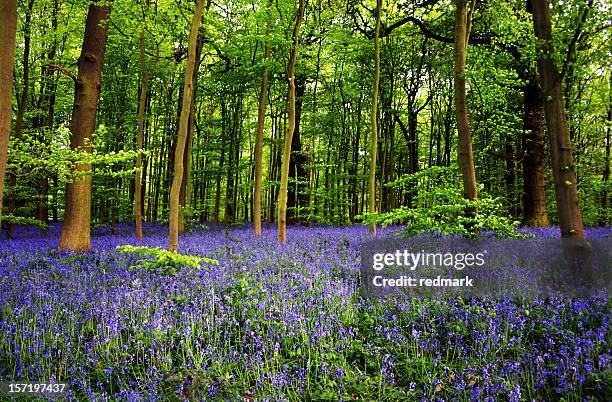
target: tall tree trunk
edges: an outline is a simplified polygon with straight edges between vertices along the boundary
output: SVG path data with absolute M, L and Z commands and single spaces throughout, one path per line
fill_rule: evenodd
M 139 45 L 140 53 L 140 61 L 142 84 L 139 102 L 139 107 L 137 119 L 137 127 L 136 150 L 141 151 L 143 147 L 144 128 L 145 118 L 145 113 L 148 90 L 149 73 L 147 69 L 145 55 L 145 45 L 144 28 L 140 33 L 140 41 Z M 142 180 L 141 176 L 142 160 L 142 154 L 138 153 L 136 161 L 136 165 L 134 193 L 134 214 L 136 230 L 136 236 L 138 240 L 143 240 L 142 217 Z
M 266 19 L 266 35 L 264 55 L 264 63 L 258 103 L 258 117 L 255 148 L 255 184 L 253 196 L 253 212 L 254 230 L 256 235 L 262 235 L 262 204 L 261 206 L 263 173 L 262 165 L 263 155 L 263 138 L 265 123 L 265 113 L 267 100 L 269 81 L 269 72 L 268 61 L 271 57 L 271 47 L 269 42 L 270 30 L 270 15 Z M 272 5 L 272 0 L 268 0 L 268 12 Z
M 359 170 L 359 157 L 361 133 L 361 118 L 363 94 L 360 93 L 355 116 L 356 122 L 356 126 L 355 137 L 353 147 L 351 174 L 352 186 L 352 201 L 351 218 L 354 222 L 354 217 L 359 214 L 359 189 L 358 187 L 360 180 L 358 176 Z M 314 154 L 314 145 L 312 151 Z
M 524 150 L 523 165 L 523 209 L 524 223 L 528 226 L 549 226 L 545 194 L 544 170 L 545 164 L 545 142 L 544 121 L 541 91 L 534 77 L 530 77 L 524 89 L 524 122 L 523 145 Z
M 213 211 L 213 221 L 215 225 L 218 225 L 220 221 L 220 213 L 221 191 L 221 173 L 224 167 L 225 153 L 225 144 L 222 139 L 221 154 L 219 160 L 218 170 L 216 178 L 216 184 L 215 201 Z M 225 105 L 223 103 L 222 111 L 226 110 L 225 109 Z M 222 113 L 222 117 L 226 114 Z M 222 130 L 222 131 L 224 135 L 224 130 Z
M 542 91 L 544 98 L 544 107 L 548 131 L 550 151 L 552 162 L 558 212 L 562 237 L 581 239 L 585 238 L 579 202 L 575 166 L 573 162 L 572 148 L 565 109 L 563 101 L 562 84 L 562 78 L 556 66 L 552 56 L 554 52 L 552 37 L 552 24 L 549 4 L 549 0 L 532 0 L 535 35 L 542 43 L 538 58 L 538 66 Z
M 504 140 L 504 149 L 506 166 L 506 170 L 504 173 L 506 192 L 506 197 L 509 202 L 509 215 L 514 218 L 518 216 L 518 209 L 517 205 L 519 205 L 520 201 L 516 196 L 516 190 L 515 186 L 516 182 L 516 169 L 514 139 L 512 135 L 506 134 Z
M 9 138 L 11 126 L 12 98 L 12 88 L 17 21 L 16 0 L 0 0 L 0 224 L 2 217 L 2 207 L 4 191 L 4 183 L 5 177 Z
M 185 149 L 183 156 L 184 173 L 179 194 L 179 233 L 185 232 L 185 228 L 190 215 L 189 208 L 190 210 L 191 172 L 191 156 L 194 132 L 195 114 L 195 99 L 197 88 L 197 80 L 201 57 L 201 53 L 204 37 L 200 33 L 196 48 L 196 64 L 194 68 L 192 81 L 193 89 L 191 100 L 188 128 Z
M 381 22 L 382 0 L 377 0 L 376 13 L 376 22 L 374 42 L 375 52 L 375 62 L 374 81 L 370 119 L 371 123 L 371 132 L 372 130 L 369 180 L 368 213 L 372 214 L 376 214 L 376 162 L 378 147 L 377 105 L 378 99 L 378 95 L 380 84 L 380 36 Z M 375 236 L 377 231 L 376 223 L 371 223 L 369 227 L 369 233 Z
M 289 120 L 285 137 L 281 169 L 280 188 L 278 198 L 278 239 L 282 244 L 286 244 L 286 219 L 287 207 L 288 187 L 289 167 L 291 152 L 292 139 L 296 123 L 296 103 L 295 68 L 300 32 L 300 27 L 304 13 L 304 0 L 299 0 L 298 9 L 292 39 L 292 47 L 289 59 L 287 72 L 288 80 Z
M 473 158 L 472 146 L 471 129 L 467 109 L 466 84 L 465 71 L 467 56 L 467 45 L 470 34 L 471 18 L 475 5 L 476 0 L 471 0 L 471 6 L 469 10 L 464 0 L 456 0 L 456 19 L 455 28 L 454 51 L 455 74 L 454 75 L 456 117 L 458 132 L 458 159 L 463 181 L 463 192 L 464 198 L 471 200 L 477 199 L 477 190 L 476 177 Z
M 55 107 L 56 97 L 56 91 L 57 85 L 54 76 L 53 70 L 46 65 L 43 69 L 43 80 L 47 80 L 47 86 L 45 86 L 44 99 L 44 103 L 47 108 L 47 112 L 46 121 L 40 125 L 46 125 L 49 131 L 52 132 L 54 128 Z M 43 172 L 39 180 L 40 196 L 37 209 L 37 218 L 41 221 L 47 224 L 49 220 L 49 208 L 48 204 L 49 188 L 49 176 Z M 56 35 L 58 27 L 58 20 L 59 4 L 58 0 L 54 0 L 51 25 L 53 30 L 53 34 Z M 57 51 L 57 40 L 54 39 L 48 54 L 48 61 L 53 64 Z M 46 141 L 44 130 L 41 136 L 43 141 Z M 46 229 L 41 229 L 41 236 L 46 233 Z
M 23 87 L 19 101 L 14 134 L 15 138 L 19 138 L 23 129 L 24 123 L 24 119 L 29 97 L 29 76 L 30 66 L 29 59 L 30 55 L 31 29 L 31 20 L 34 1 L 29 0 L 26 15 L 24 27 L 24 36 L 23 57 L 22 61 L 23 67 L 23 79 L 22 83 Z M 9 198 L 9 215 L 16 215 L 17 199 L 17 177 L 11 174 L 9 182 L 10 191 Z M 9 238 L 12 238 L 13 228 L 13 224 L 9 222 L 7 231 Z
M 179 194 L 179 233 L 184 233 L 189 216 L 188 208 L 190 208 L 191 158 L 193 135 L 195 104 L 193 97 L 192 99 L 191 110 L 189 120 L 189 127 L 185 147 L 185 151 L 183 154 L 183 160 L 184 172 Z M 194 88 L 196 84 L 195 73 L 194 75 Z
M 607 226 L 609 223 L 609 195 L 607 190 L 610 178 L 610 166 L 611 160 L 610 156 L 612 136 L 612 70 L 609 76 L 609 93 L 606 128 L 605 150 L 604 165 L 604 169 L 602 177 L 604 188 L 601 193 L 601 210 L 602 212 L 600 220 L 600 226 Z
M 188 53 L 184 76 L 184 85 L 181 111 L 178 128 L 178 135 L 174 158 L 174 174 L 169 199 L 169 229 L 168 250 L 177 252 L 179 244 L 179 195 L 183 177 L 183 155 L 185 151 L 189 121 L 189 117 L 191 112 L 191 102 L 193 94 L 193 76 L 196 64 L 196 50 L 198 34 L 204 8 L 205 0 L 198 0 L 191 24 L 188 48 Z
M 108 20 L 111 10 L 111 5 L 100 6 L 91 4 L 88 12 L 81 54 L 78 60 L 78 76 L 75 85 L 75 92 L 71 126 L 71 150 L 82 150 L 91 154 L 91 144 L 92 136 L 95 126 L 96 115 L 100 92 L 100 79 L 103 67 L 104 57 L 108 34 L 108 26 L 100 22 Z M 74 182 L 66 184 L 66 206 L 60 241 L 60 250 L 82 251 L 90 249 L 91 188 L 92 179 L 91 174 L 91 164 L 80 164 L 76 169 L 81 172 L 88 172 L 82 177 L 77 177 Z
M 303 99 L 306 87 L 306 78 L 301 74 L 296 77 L 296 113 L 294 133 L 292 137 L 291 151 L 289 169 L 289 177 L 297 182 L 288 187 L 288 221 L 291 223 L 299 223 L 301 214 L 299 209 L 305 207 L 308 201 L 308 196 L 304 190 L 304 185 L 307 179 L 306 168 L 307 158 L 303 153 L 300 128 L 301 122 Z

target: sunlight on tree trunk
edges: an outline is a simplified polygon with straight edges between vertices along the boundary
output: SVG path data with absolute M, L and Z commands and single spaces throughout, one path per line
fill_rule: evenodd
M 288 124 L 284 142 L 283 156 L 282 160 L 280 186 L 278 201 L 278 240 L 284 244 L 287 242 L 286 235 L 286 224 L 287 202 L 288 186 L 289 166 L 290 160 L 292 139 L 295 128 L 296 118 L 296 106 L 295 95 L 296 91 L 295 84 L 295 66 L 299 41 L 300 27 L 303 18 L 304 10 L 304 0 L 299 0 L 298 10 L 292 38 L 292 47 L 287 69 L 288 81 L 288 93 L 289 109 Z
M 104 57 L 108 34 L 108 26 L 100 22 L 108 20 L 111 10 L 110 5 L 100 6 L 91 4 L 88 12 L 81 54 L 78 60 L 78 76 L 76 82 L 71 127 L 71 150 L 83 150 L 90 154 L 92 150 L 92 141 L 100 92 L 100 79 L 103 67 Z M 80 164 L 76 169 L 80 172 L 88 172 L 82 177 L 76 177 L 74 182 L 66 184 L 66 204 L 64 220 L 61 233 L 60 250 L 82 251 L 90 249 L 91 195 L 92 178 L 91 173 L 91 164 Z
M 376 163 L 378 147 L 377 105 L 378 99 L 378 95 L 380 84 L 380 36 L 381 22 L 382 0 L 377 0 L 376 13 L 376 25 L 374 39 L 375 53 L 374 51 L 375 60 L 374 83 L 372 99 L 371 115 L 370 116 L 372 135 L 371 143 L 369 181 L 368 208 L 368 213 L 372 214 L 376 214 Z M 376 223 L 371 223 L 369 227 L 369 233 L 375 236 L 377 231 Z
M 168 250 L 173 251 L 178 251 L 179 241 L 178 237 L 179 233 L 179 201 L 180 189 L 183 178 L 183 159 L 191 110 L 191 101 L 193 94 L 193 75 L 196 64 L 196 50 L 198 34 L 205 2 L 205 0 L 199 0 L 196 7 L 191 24 L 188 48 L 188 53 L 184 76 L 184 84 L 181 113 L 179 121 L 178 136 L 174 157 L 174 174 L 171 187 L 169 199 L 169 231 Z

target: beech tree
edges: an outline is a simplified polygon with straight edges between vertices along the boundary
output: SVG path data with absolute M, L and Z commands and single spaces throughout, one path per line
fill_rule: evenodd
M 108 27 L 106 23 L 111 13 L 110 1 L 104 5 L 90 4 L 88 12 L 81 54 L 78 60 L 78 74 L 75 84 L 75 93 L 70 131 L 71 135 L 70 147 L 74 150 L 83 150 L 89 154 L 92 150 L 92 138 L 95 127 L 97 109 L 100 93 L 100 79 L 104 62 L 104 57 L 108 35 Z M 60 250 L 82 251 L 90 249 L 91 199 L 91 164 L 82 163 L 76 168 L 80 172 L 84 172 L 84 176 L 75 178 L 73 182 L 66 185 L 66 206 L 60 241 Z
M 584 239 L 584 232 L 578 194 L 576 170 L 573 159 L 572 149 L 562 88 L 562 77 L 554 61 L 554 50 L 552 34 L 552 24 L 549 0 L 532 0 L 534 32 L 539 41 L 538 66 L 541 87 L 544 99 L 544 108 L 548 132 L 549 144 L 560 228 L 562 237 Z
M 474 200 L 478 197 L 477 190 L 476 175 L 474 165 L 474 160 L 472 148 L 472 136 L 470 124 L 468 116 L 466 90 L 466 81 L 465 72 L 467 56 L 467 47 L 471 31 L 472 17 L 476 4 L 476 0 L 469 0 L 469 7 L 466 3 L 466 0 L 455 0 L 456 10 L 454 52 L 455 71 L 454 81 L 456 116 L 458 135 L 458 140 L 457 147 L 458 159 L 463 181 L 463 194 L 466 199 Z
M 289 109 L 287 130 L 285 134 L 281 170 L 280 188 L 278 198 L 278 240 L 283 244 L 287 243 L 286 232 L 287 199 L 289 172 L 289 167 L 291 152 L 292 139 L 296 123 L 296 102 L 295 67 L 300 34 L 300 28 L 304 14 L 304 0 L 299 0 L 298 8 L 292 38 L 292 45 L 287 68 L 288 86 L 288 95 Z
M 372 134 L 370 156 L 369 188 L 368 201 L 368 211 L 371 215 L 376 213 L 376 163 L 378 147 L 378 127 L 377 122 L 378 114 L 377 109 L 378 95 L 380 84 L 380 36 L 381 22 L 382 0 L 377 0 L 376 13 L 376 23 L 374 38 L 374 55 L 375 59 L 374 82 L 372 98 L 372 104 L 370 118 L 371 130 Z M 376 236 L 376 223 L 371 223 L 369 227 L 369 231 L 372 235 Z
M 47 225 L 65 220 L 62 248 L 87 249 L 89 224 L 121 233 L 126 226 L 141 239 L 142 222 L 178 222 L 178 238 L 187 225 L 254 223 L 255 234 L 265 232 L 261 221 L 280 223 L 279 234 L 286 239 L 284 225 L 294 223 L 333 225 L 363 223 L 369 226 L 396 223 L 442 231 L 458 222 L 478 222 L 493 208 L 499 218 L 535 226 L 560 224 L 557 208 L 565 215 L 567 207 L 555 202 L 553 171 L 545 166 L 551 159 L 544 101 L 559 97 L 556 90 L 545 95 L 540 80 L 530 2 L 474 1 L 381 2 L 368 0 L 305 3 L 299 30 L 295 36 L 299 1 L 241 0 L 205 2 L 197 43 L 190 91 L 185 91 L 184 71 L 189 57 L 189 35 L 195 6 L 163 0 L 156 7 L 113 1 L 113 14 L 89 26 L 109 30 L 101 78 L 88 73 L 85 65 L 75 66 L 73 49 L 81 46 L 88 8 L 76 8 L 64 0 L 26 0 L 19 5 L 11 92 L 0 92 L 4 116 L 13 108 L 12 117 L 1 118 L 3 141 L 12 125 L 6 163 L 2 239 L 10 238 L 9 223 L 16 226 L 15 237 L 22 237 L 21 224 Z M 609 39 L 612 8 L 598 0 L 568 0 L 565 7 L 551 7 L 555 66 L 561 81 L 561 104 L 565 109 L 576 177 L 556 183 L 576 183 L 584 225 L 610 224 L 610 114 Z M 81 65 L 101 62 L 101 47 L 97 45 L 79 59 Z M 91 153 L 73 177 L 73 148 Z M 178 219 L 172 185 L 179 172 Z M 4 85 L 9 84 L 6 57 L 2 58 Z M 184 146 L 179 143 L 179 128 L 186 131 Z M 112 155 L 125 151 L 131 155 L 123 160 Z M 480 211 L 465 208 L 466 199 Z M 11 44 L 3 35 L 4 48 Z
M 196 50 L 198 34 L 204 8 L 205 0 L 199 0 L 195 9 L 191 23 L 188 48 L 187 59 L 184 76 L 183 95 L 178 130 L 178 135 L 174 157 L 174 172 L 169 198 L 169 228 L 168 251 L 178 251 L 179 241 L 178 237 L 179 233 L 179 201 L 180 191 L 183 179 L 184 169 L 184 163 L 183 161 L 187 139 L 189 122 L 189 118 L 191 113 L 192 98 L 194 90 L 193 85 L 193 77 L 196 64 Z
M 141 151 L 143 147 L 144 129 L 146 103 L 148 92 L 149 73 L 146 64 L 144 28 L 140 33 L 139 43 L 141 74 L 141 82 L 142 80 L 137 120 L 137 132 L 136 145 L 137 151 Z M 134 216 L 136 229 L 136 235 L 138 240 L 143 240 L 142 217 L 142 176 L 141 172 L 142 164 L 142 154 L 139 153 L 136 160 L 136 169 L 134 180 L 135 185 L 134 194 Z
M 11 127 L 11 99 L 13 79 L 13 67 L 15 50 L 16 32 L 17 23 L 16 0 L 0 0 L 0 224 L 2 221 L 2 211 L 5 175 L 10 131 Z
M 266 17 L 266 37 L 264 55 L 264 62 L 258 102 L 258 107 L 257 128 L 255 144 L 255 181 L 253 197 L 253 214 L 254 230 L 256 235 L 261 235 L 262 231 L 261 214 L 261 204 L 262 192 L 263 170 L 262 164 L 263 154 L 263 140 L 265 121 L 265 115 L 269 82 L 269 71 L 268 62 L 271 57 L 271 46 L 269 42 L 270 30 L 270 17 Z M 268 0 L 267 8 L 268 13 L 272 5 L 272 0 Z

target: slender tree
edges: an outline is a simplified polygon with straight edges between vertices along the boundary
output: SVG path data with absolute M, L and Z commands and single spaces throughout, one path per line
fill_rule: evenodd
M 78 63 L 78 75 L 75 85 L 75 91 L 71 125 L 71 150 L 82 150 L 91 154 L 91 142 L 95 125 L 96 115 L 100 91 L 100 79 L 103 67 L 104 57 L 108 34 L 108 28 L 104 21 L 108 20 L 111 10 L 110 1 L 103 5 L 90 4 L 88 12 L 82 48 Z M 66 206 L 64 220 L 61 233 L 60 250 L 84 251 L 90 249 L 91 189 L 92 178 L 90 173 L 92 164 L 79 164 L 76 169 L 81 172 L 85 172 L 84 176 L 75 178 L 74 182 L 66 184 Z
M 253 198 L 253 212 L 254 228 L 256 236 L 262 234 L 261 212 L 262 174 L 263 144 L 263 138 L 265 122 L 265 114 L 269 81 L 269 72 L 268 61 L 271 56 L 271 47 L 269 42 L 270 28 L 270 17 L 268 16 L 266 20 L 266 37 L 264 55 L 264 63 L 260 90 L 258 102 L 258 118 L 255 148 L 255 184 Z M 272 4 L 272 0 L 268 0 L 268 12 Z
M 369 184 L 368 205 L 368 211 L 371 215 L 376 213 L 376 163 L 378 148 L 378 139 L 377 110 L 378 96 L 380 84 L 380 38 L 381 20 L 382 0 L 377 0 L 376 13 L 376 23 L 374 39 L 375 55 L 375 62 L 374 81 L 370 119 L 372 133 L 370 159 Z M 371 223 L 369 227 L 369 232 L 375 236 L 377 230 L 376 223 Z
M 29 0 L 27 6 L 23 32 L 24 32 L 23 57 L 22 62 L 23 69 L 21 97 L 18 101 L 18 106 L 14 132 L 14 138 L 20 138 L 23 130 L 26 110 L 28 105 L 30 84 L 30 62 L 31 40 L 32 18 L 32 12 L 34 4 L 34 0 Z M 10 192 L 8 206 L 10 215 L 16 215 L 17 199 L 17 177 L 11 174 L 9 182 Z M 9 222 L 7 231 L 8 236 L 12 238 L 13 224 Z
M 600 225 L 605 226 L 609 223 L 609 196 L 607 188 L 610 178 L 611 149 L 612 143 L 611 144 L 612 138 L 612 71 L 610 71 L 608 80 L 609 88 L 608 105 L 606 119 L 607 123 L 605 140 L 604 163 L 604 168 L 602 178 L 604 188 L 601 193 L 601 209 L 602 211 L 600 221 Z
M 149 72 L 146 65 L 144 29 L 141 29 L 139 41 L 141 76 L 141 88 L 137 121 L 137 130 L 136 147 L 137 151 L 141 151 L 143 147 L 144 127 L 146 103 L 148 92 Z M 142 217 L 142 185 L 141 180 L 142 154 L 138 153 L 136 161 L 136 166 L 134 192 L 134 214 L 136 230 L 136 235 L 138 240 L 143 240 Z
M 299 0 L 298 10 L 292 37 L 292 46 L 289 59 L 287 71 L 288 81 L 288 92 L 289 110 L 288 123 L 284 141 L 284 145 L 281 169 L 281 176 L 279 193 L 278 198 L 278 238 L 280 242 L 284 244 L 287 242 L 286 235 L 286 224 L 287 204 L 289 165 L 290 161 L 292 140 L 296 122 L 296 103 L 295 72 L 295 68 L 300 32 L 300 28 L 304 13 L 304 0 Z
M 549 0 L 532 0 L 534 32 L 539 41 L 538 58 L 538 66 L 540 82 L 544 99 L 544 109 L 548 132 L 550 150 L 558 213 L 562 238 L 585 239 L 578 194 L 576 171 L 573 159 L 572 149 L 562 90 L 562 75 L 558 70 L 553 57 L 554 51 L 552 36 L 552 25 Z
M 472 15 L 476 4 L 476 0 L 470 0 L 470 4 L 469 9 L 466 0 L 456 0 L 456 15 L 454 45 L 454 61 L 455 65 L 454 80 L 456 115 L 458 133 L 458 160 L 462 175 L 464 192 L 462 193 L 466 199 L 473 200 L 478 198 L 477 192 L 476 177 L 473 158 L 471 130 L 467 109 L 466 84 L 465 72 L 467 57 L 467 47 L 470 35 Z
M 178 137 L 175 150 L 174 159 L 174 174 L 171 187 L 169 199 L 169 231 L 168 250 L 177 252 L 179 244 L 178 238 L 179 232 L 179 200 L 180 190 L 183 178 L 183 169 L 184 171 L 183 159 L 187 137 L 193 92 L 193 75 L 196 64 L 196 50 L 198 34 L 204 8 L 205 0 L 199 0 L 196 6 L 191 24 L 186 65 L 185 67 L 183 93 L 181 111 L 179 120 Z
M 2 217 L 2 203 L 4 191 L 4 185 L 9 139 L 11 124 L 11 106 L 13 75 L 17 21 L 16 0 L 0 0 L 0 224 Z

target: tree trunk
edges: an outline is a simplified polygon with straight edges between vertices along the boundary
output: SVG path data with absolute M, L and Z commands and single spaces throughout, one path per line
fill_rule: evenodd
M 475 4 L 475 0 L 470 1 L 472 2 L 469 12 L 464 0 L 456 0 L 456 15 L 454 49 L 455 75 L 454 74 L 455 94 L 456 117 L 458 132 L 458 159 L 463 181 L 463 194 L 465 199 L 472 200 L 477 200 L 477 192 L 476 177 L 473 159 L 471 131 L 467 110 L 466 84 L 465 71 L 467 56 L 467 45 L 470 34 L 471 17 Z
M 194 99 L 192 96 L 192 102 L 190 110 L 189 125 L 183 158 L 184 173 L 179 193 L 179 233 L 184 233 L 189 216 L 190 201 L 191 163 L 191 154 L 192 150 L 195 104 Z M 196 79 L 196 74 L 194 74 L 194 91 L 195 93 Z
M 371 142 L 371 147 L 369 181 L 368 214 L 376 214 L 376 162 L 378 147 L 377 107 L 379 87 L 380 85 L 380 36 L 381 22 L 382 0 L 377 0 L 376 13 L 376 22 L 374 42 L 375 52 L 375 61 L 374 82 L 372 100 L 372 105 L 370 118 L 372 135 Z M 377 230 L 376 223 L 371 223 L 369 227 L 369 233 L 375 236 Z
M 184 233 L 186 225 L 189 219 L 190 215 L 191 179 L 191 156 L 194 132 L 195 116 L 195 99 L 197 87 L 197 80 L 200 63 L 201 52 L 203 43 L 203 35 L 199 35 L 199 37 L 196 48 L 196 64 L 194 68 L 192 82 L 193 90 L 191 98 L 190 110 L 185 150 L 183 154 L 183 162 L 184 172 L 179 195 L 179 233 Z
M 296 105 L 295 68 L 300 32 L 300 27 L 304 13 L 304 0 L 299 0 L 298 9 L 292 39 L 292 47 L 289 59 L 287 72 L 288 80 L 289 120 L 284 141 L 284 145 L 281 169 L 280 187 L 278 198 L 278 239 L 282 244 L 286 244 L 286 217 L 287 207 L 288 187 L 289 167 L 291 152 L 292 139 L 296 123 Z
M 545 195 L 544 169 L 545 165 L 545 143 L 544 120 L 542 105 L 542 95 L 539 87 L 534 77 L 530 77 L 524 90 L 524 123 L 523 146 L 524 150 L 523 167 L 523 209 L 524 223 L 528 226 L 536 227 L 549 225 Z
M 9 138 L 11 125 L 12 99 L 12 88 L 17 21 L 16 0 L 0 0 L 0 224 L 2 216 L 2 207 Z
M 604 188 L 601 193 L 601 211 L 600 226 L 607 226 L 609 223 L 609 195 L 607 190 L 610 177 L 610 164 L 611 160 L 610 155 L 612 135 L 612 72 L 610 72 L 609 79 L 609 93 L 606 128 L 605 150 L 604 165 L 604 169 L 602 177 Z
M 46 125 L 50 133 L 53 132 L 54 127 L 56 92 L 57 85 L 54 77 L 54 73 L 52 69 L 48 67 L 43 67 L 43 80 L 47 81 L 48 86 L 45 86 L 45 91 L 43 95 L 44 100 L 43 104 L 47 107 L 46 121 L 40 125 Z M 49 207 L 48 203 L 49 189 L 49 176 L 43 172 L 39 180 L 40 196 L 37 211 L 37 218 L 41 221 L 47 224 L 49 220 Z M 57 32 L 58 26 L 58 17 L 59 5 L 58 0 L 54 0 L 51 26 L 53 30 L 54 36 Z M 54 39 L 48 54 L 48 60 L 51 64 L 54 60 L 57 52 L 57 41 Z M 47 229 L 40 229 L 41 236 L 45 235 Z M 43 141 L 46 141 L 44 130 L 41 136 Z
M 561 87 L 562 79 L 552 57 L 554 52 L 552 38 L 552 25 L 549 4 L 549 0 L 532 0 L 535 35 L 542 43 L 538 56 L 538 66 L 542 91 L 544 98 L 544 108 L 548 131 L 550 151 L 552 163 L 558 212 L 562 238 L 585 238 L 579 202 L 575 167 L 573 161 L 572 149 Z
M 13 68 L 15 60 L 15 43 L 17 31 L 17 2 L 14 0 L 0 0 L 0 224 L 2 221 L 2 200 L 4 197 L 4 178 L 6 171 L 6 159 L 8 155 L 8 143 L 11 130 L 11 101 L 13 89 Z
M 141 151 L 143 147 L 145 113 L 148 90 L 149 73 L 147 69 L 145 57 L 145 45 L 144 30 L 140 31 L 140 63 L 142 80 L 142 84 L 139 102 L 139 107 L 137 119 L 137 127 L 136 150 Z M 136 236 L 138 240 L 143 240 L 142 217 L 142 181 L 141 183 L 142 154 L 138 153 L 136 161 L 136 165 L 134 193 L 134 214 L 136 230 Z
M 102 6 L 91 4 L 88 12 L 81 55 L 78 60 L 78 76 L 75 85 L 75 92 L 71 126 L 71 150 L 82 150 L 91 154 L 91 144 L 100 92 L 100 79 L 103 67 L 104 56 L 108 34 L 108 26 L 100 22 L 108 20 L 111 10 L 110 5 Z M 91 164 L 80 164 L 76 169 L 80 172 L 88 172 L 82 177 L 76 177 L 74 182 L 66 184 L 66 206 L 60 241 L 60 250 L 82 251 L 90 249 L 91 186 L 92 181 L 91 172 Z
M 24 36 L 23 57 L 22 61 L 23 67 L 23 80 L 22 82 L 23 88 L 20 99 L 18 101 L 18 107 L 14 135 L 15 138 L 20 138 L 24 123 L 24 118 L 27 106 L 29 95 L 29 77 L 30 65 L 29 61 L 30 53 L 31 31 L 31 20 L 34 1 L 29 0 L 26 15 L 24 27 Z M 17 198 L 17 180 L 15 175 L 11 175 L 9 181 L 10 192 L 9 197 L 9 215 L 16 216 Z M 13 224 L 9 222 L 7 226 L 7 233 L 9 238 L 13 238 Z
M 218 171 L 216 179 L 216 184 L 215 201 L 213 211 L 213 221 L 215 225 L 218 225 L 220 221 L 220 213 L 221 191 L 221 172 L 224 167 L 225 151 L 225 145 L 222 140 L 222 146 L 221 153 L 219 161 Z
M 174 158 L 174 174 L 169 199 L 169 228 L 168 251 L 178 252 L 179 241 L 178 237 L 179 231 L 179 195 L 183 177 L 183 155 L 185 151 L 185 147 L 191 109 L 191 101 L 193 94 L 193 76 L 196 63 L 196 50 L 198 34 L 205 2 L 205 0 L 198 0 L 191 25 L 188 48 L 188 53 L 184 76 L 184 85 L 181 111 L 178 128 L 178 135 Z
M 296 113 L 294 133 L 292 137 L 291 151 L 289 169 L 289 177 L 297 182 L 288 187 L 288 221 L 293 224 L 299 222 L 301 213 L 299 209 L 304 208 L 308 201 L 307 195 L 304 190 L 306 180 L 306 168 L 307 158 L 303 153 L 300 128 L 302 112 L 303 98 L 306 87 L 306 79 L 303 75 L 299 75 L 296 79 Z
M 261 199 L 263 175 L 262 163 L 263 155 L 263 138 L 265 122 L 265 114 L 269 81 L 269 72 L 268 61 L 271 57 L 271 47 L 268 39 L 270 35 L 270 16 L 266 20 L 266 37 L 264 55 L 264 63 L 259 97 L 258 110 L 258 118 L 255 148 L 255 185 L 253 197 L 253 218 L 255 235 L 262 235 L 262 210 Z M 272 4 L 272 0 L 268 0 L 268 10 Z

